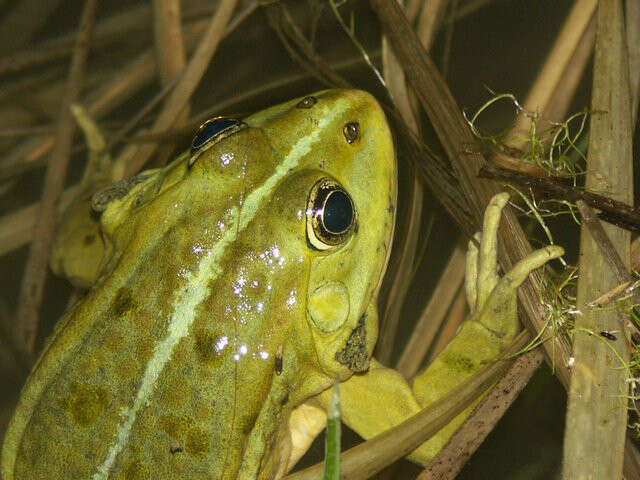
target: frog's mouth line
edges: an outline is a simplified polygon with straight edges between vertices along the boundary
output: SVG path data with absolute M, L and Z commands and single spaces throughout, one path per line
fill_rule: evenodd
M 360 318 L 356 327 L 351 333 L 347 340 L 344 348 L 335 354 L 335 360 L 344 365 L 354 372 L 365 372 L 369 367 L 369 358 L 367 350 L 366 337 L 366 329 L 365 324 L 366 312 Z

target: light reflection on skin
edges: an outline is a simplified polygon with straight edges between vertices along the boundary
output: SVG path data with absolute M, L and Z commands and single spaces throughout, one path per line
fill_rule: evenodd
M 225 152 L 227 153 L 223 153 L 220 157 L 220 161 L 222 165 L 227 166 L 234 158 L 234 153 L 230 152 Z

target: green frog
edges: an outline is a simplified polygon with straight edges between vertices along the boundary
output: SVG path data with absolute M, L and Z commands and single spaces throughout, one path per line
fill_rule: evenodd
M 467 292 L 473 313 L 450 346 L 410 386 L 402 376 L 371 359 L 378 332 L 377 297 L 392 243 L 397 192 L 395 158 L 392 138 L 383 111 L 371 94 L 356 90 L 326 90 L 270 108 L 243 119 L 213 118 L 198 129 L 191 148 L 164 168 L 150 170 L 86 196 L 76 209 L 93 218 L 98 230 L 82 235 L 69 251 L 57 247 L 53 264 L 80 268 L 67 274 L 78 284 L 93 286 L 60 320 L 27 381 L 5 437 L 1 462 L 3 479 L 274 479 L 287 473 L 323 428 L 330 387 L 339 380 L 344 421 L 367 439 L 416 413 L 496 356 L 517 332 L 515 291 L 529 272 L 563 253 L 559 247 L 545 247 L 525 259 L 500 280 L 496 272 L 496 231 L 506 194 L 495 197 L 488 209 L 479 251 L 472 242 L 467 265 Z M 410 456 L 425 465 L 465 416 L 460 417 Z

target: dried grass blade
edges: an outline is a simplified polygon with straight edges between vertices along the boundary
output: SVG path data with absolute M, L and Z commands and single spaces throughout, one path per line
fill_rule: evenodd
M 181 20 L 181 7 L 180 0 L 153 0 L 154 22 L 154 39 L 155 51 L 159 69 L 160 79 L 163 86 L 171 84 L 183 73 L 186 68 L 185 46 L 183 40 Z M 158 166 L 164 165 L 173 153 L 173 148 L 163 148 L 154 160 L 154 164 Z M 188 101 L 187 104 L 174 123 L 175 127 L 179 128 L 188 122 L 190 111 L 190 105 Z

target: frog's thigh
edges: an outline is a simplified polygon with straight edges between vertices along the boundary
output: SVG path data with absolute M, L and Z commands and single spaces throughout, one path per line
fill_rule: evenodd
M 420 407 L 411 389 L 402 375 L 394 370 L 386 368 L 372 359 L 370 368 L 366 373 L 354 375 L 340 384 L 340 399 L 342 414 L 342 421 L 365 439 L 369 439 L 397 425 L 420 411 Z M 424 465 L 433 457 L 432 449 L 428 444 L 424 444 L 409 455 L 410 459 Z M 331 389 L 321 393 L 318 397 L 326 409 L 331 395 Z

